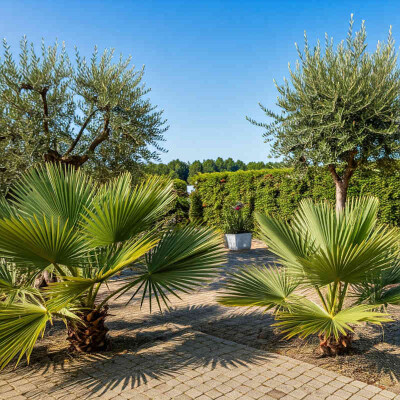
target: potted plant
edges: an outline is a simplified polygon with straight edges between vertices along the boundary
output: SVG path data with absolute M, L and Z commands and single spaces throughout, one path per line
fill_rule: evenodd
M 226 246 L 231 250 L 243 250 L 251 248 L 252 233 L 251 232 L 251 216 L 243 211 L 244 205 L 241 203 L 235 203 L 237 204 L 224 212 L 223 219 L 223 223 L 222 227 Z

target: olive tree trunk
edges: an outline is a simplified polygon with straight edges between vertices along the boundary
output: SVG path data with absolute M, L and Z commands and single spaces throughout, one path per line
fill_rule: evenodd
M 345 182 L 341 180 L 342 181 L 337 181 L 335 182 L 336 192 L 336 209 L 338 212 L 342 211 L 345 207 L 346 200 L 347 198 L 348 185 L 349 181 Z
M 350 180 L 354 173 L 358 165 L 355 159 L 357 152 L 355 149 L 354 151 L 350 152 L 348 158 L 346 166 L 342 176 L 339 175 L 336 169 L 336 165 L 332 164 L 328 165 L 328 168 L 335 184 L 336 192 L 336 209 L 338 212 L 342 211 L 345 207 L 346 202 L 347 198 L 347 193 L 349 185 Z

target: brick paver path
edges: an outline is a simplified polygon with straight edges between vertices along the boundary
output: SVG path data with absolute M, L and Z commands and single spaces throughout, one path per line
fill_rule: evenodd
M 13 370 L 8 369 L 0 374 L 0 399 L 24 400 L 29 399 L 49 400 L 56 399 L 131 399 L 135 400 L 194 399 L 202 400 L 215 399 L 278 399 L 293 400 L 329 399 L 333 400 L 400 399 L 400 395 L 382 389 L 288 357 L 260 350 L 232 341 L 205 334 L 195 328 L 211 321 L 217 316 L 227 318 L 226 326 L 236 333 L 238 322 L 233 317 L 238 310 L 216 306 L 215 299 L 216 292 L 224 275 L 220 279 L 197 293 L 184 296 L 182 301 L 174 301 L 175 307 L 172 312 L 162 315 L 154 312 L 150 317 L 148 308 L 140 310 L 137 305 L 122 307 L 127 297 L 120 299 L 112 305 L 109 324 L 115 351 L 90 356 L 35 359 L 30 365 Z M 271 260 L 271 255 L 263 249 L 256 249 L 249 252 L 228 255 L 237 263 L 243 264 L 255 261 L 262 263 Z M 241 326 L 241 334 L 257 329 L 257 325 Z M 44 341 L 51 341 L 51 336 Z

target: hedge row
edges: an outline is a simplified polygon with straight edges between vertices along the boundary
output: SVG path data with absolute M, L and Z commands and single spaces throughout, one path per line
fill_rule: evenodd
M 303 176 L 290 169 L 271 169 L 251 171 L 226 172 L 203 174 L 198 174 L 193 180 L 195 190 L 191 196 L 191 205 L 190 216 L 202 220 L 211 225 L 220 226 L 221 222 L 222 211 L 239 201 L 244 203 L 249 213 L 260 212 L 268 212 L 289 220 L 302 198 L 312 198 L 316 200 L 327 199 L 334 202 L 335 196 L 335 188 L 331 177 L 327 170 L 322 168 L 310 168 Z M 350 182 L 349 196 L 368 195 L 373 195 L 378 197 L 380 201 L 380 218 L 382 222 L 400 226 L 400 170 L 398 163 L 392 168 L 357 171 Z

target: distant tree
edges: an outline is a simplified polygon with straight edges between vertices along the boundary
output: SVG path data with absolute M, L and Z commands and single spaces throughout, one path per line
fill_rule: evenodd
M 177 175 L 178 179 L 180 179 L 186 182 L 189 175 L 189 167 L 187 163 L 183 162 L 178 159 L 169 162 L 167 165 L 170 170 L 175 172 Z
M 265 167 L 265 163 L 263 162 L 249 162 L 247 165 L 247 169 L 250 170 L 257 170 L 264 169 Z
M 203 172 L 204 173 L 211 173 L 216 171 L 217 170 L 216 167 L 214 160 L 210 159 L 206 159 L 208 160 L 204 160 L 202 164 Z
M 112 169 L 129 169 L 141 162 L 158 159 L 158 152 L 164 151 L 160 144 L 164 140 L 163 135 L 168 128 L 162 118 L 162 111 L 157 111 L 146 97 L 150 89 L 146 89 L 142 81 L 144 69 L 136 70 L 130 65 L 131 57 L 124 60 L 121 56 L 114 62 L 114 50 L 105 50 L 100 57 L 96 47 L 89 61 L 76 52 L 75 63 L 70 62 L 64 44 L 60 50 L 58 45 L 46 47 L 43 41 L 39 55 L 24 37 L 21 41 L 19 59 L 15 60 L 8 44 L 4 40 L 4 55 L 0 63 L 0 171 L 10 179 L 37 161 L 55 161 L 73 165 L 79 167 L 85 164 L 90 169 L 103 168 L 104 171 Z
M 236 163 L 236 167 L 237 165 L 238 170 L 246 170 L 247 168 L 246 164 L 242 161 L 241 160 L 237 160 Z
M 288 167 L 288 164 L 289 163 L 281 161 L 283 162 L 267 162 L 265 163 L 263 168 L 273 169 L 286 168 Z
M 158 163 L 159 164 L 154 163 L 150 163 L 146 165 L 145 170 L 146 173 L 154 175 L 167 175 L 170 173 L 170 169 L 166 164 Z
M 215 162 L 216 170 L 220 172 L 221 172 L 226 170 L 226 165 L 224 160 L 220 157 L 218 157 Z
M 202 165 L 203 164 L 199 161 L 197 160 L 195 161 L 189 165 L 189 176 L 191 177 L 199 173 L 203 172 Z
M 231 172 L 239 170 L 235 162 L 232 158 L 229 158 L 225 160 L 225 164 L 226 168 L 227 171 L 231 171 Z
M 261 105 L 262 110 L 274 121 L 270 123 L 258 123 L 250 119 L 251 122 L 266 129 L 264 136 L 267 141 L 273 140 L 273 154 L 284 156 L 286 160 L 298 165 L 323 165 L 329 170 L 336 187 L 336 206 L 338 211 L 344 208 L 350 180 L 356 169 L 378 160 L 384 160 L 399 156 L 400 140 L 399 122 L 400 118 L 400 77 L 394 41 L 390 31 L 387 43 L 379 42 L 373 54 L 366 51 L 366 30 L 363 22 L 359 31 L 353 35 L 353 17 L 351 17 L 347 39 L 334 48 L 332 39 L 326 38 L 325 50 L 322 50 L 319 41 L 314 48 L 310 50 L 306 36 L 304 51 L 298 50 L 299 60 L 294 71 L 289 66 L 290 80 L 276 86 L 279 93 L 277 105 L 281 109 L 281 113 L 272 112 Z

